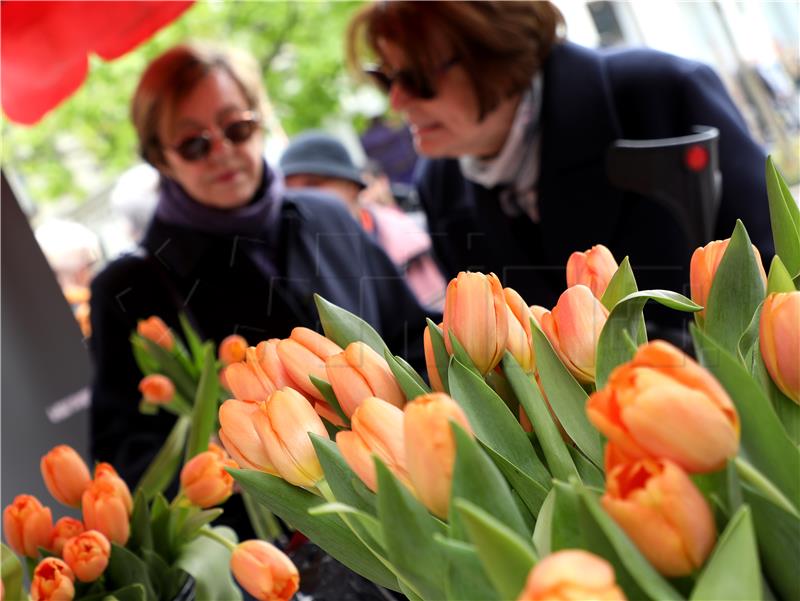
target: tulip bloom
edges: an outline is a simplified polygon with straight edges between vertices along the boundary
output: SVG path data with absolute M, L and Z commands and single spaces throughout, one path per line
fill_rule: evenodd
M 259 343 L 256 347 L 256 356 L 261 368 L 270 379 L 276 388 L 278 389 L 288 386 L 292 387 L 293 383 L 288 373 L 282 363 L 278 354 L 278 346 L 281 341 L 277 338 L 273 338 Z
M 218 356 L 221 363 L 225 366 L 245 360 L 245 354 L 248 347 L 249 346 L 245 338 L 237 334 L 233 334 L 226 337 L 220 344 L 218 350 Z
M 47 557 L 36 566 L 31 584 L 30 594 L 32 601 L 71 601 L 75 595 L 74 581 L 75 577 L 69 566 L 63 560 L 53 557 Z
M 111 551 L 110 541 L 101 533 L 95 530 L 88 530 L 79 535 L 72 538 L 66 542 L 63 548 L 63 558 L 78 579 L 83 582 L 92 582 L 101 576 L 107 567 Z
M 297 568 L 285 554 L 276 547 L 266 541 L 256 540 L 249 540 L 238 544 L 231 555 L 230 566 L 231 571 L 241 586 L 251 595 L 259 601 L 289 601 L 299 589 L 299 574 Z
M 592 383 L 595 377 L 597 341 L 610 313 L 592 293 L 590 289 L 583 285 L 576 285 L 566 290 L 560 297 L 556 306 L 552 311 L 542 314 L 540 321 L 542 329 L 561 360 L 573 375 L 582 383 Z
M 292 388 L 296 388 L 310 398 L 320 401 L 326 401 L 322 395 L 312 383 L 309 376 L 313 376 L 327 382 L 327 375 L 325 365 L 326 359 L 343 351 L 338 345 L 308 328 L 297 327 L 292 330 L 290 337 L 279 342 L 277 348 L 277 354 L 292 382 Z
M 430 332 L 428 326 L 424 330 L 424 336 L 423 340 L 424 344 L 424 353 L 426 364 L 427 372 L 431 387 L 436 392 L 444 392 L 444 388 L 437 365 L 437 361 L 434 352 Z M 440 323 L 440 328 L 443 326 Z
M 353 342 L 342 352 L 327 358 L 325 362 L 327 377 L 344 412 L 349 418 L 366 398 L 376 396 L 399 408 L 405 404 L 405 397 L 385 359 L 363 342 Z
M 144 377 L 140 382 L 138 388 L 142 395 L 145 402 L 156 405 L 167 404 L 173 400 L 175 393 L 175 388 L 171 379 L 166 376 L 159 374 L 152 374 Z
M 616 583 L 613 567 L 606 560 L 591 553 L 577 549 L 566 549 L 551 554 L 545 557 L 531 569 L 524 589 L 520 594 L 517 601 L 582 601 L 586 600 L 607 601 L 625 601 L 625 595 Z
M 7 543 L 18 554 L 33 558 L 39 557 L 38 547 L 48 548 L 51 541 L 53 527 L 51 510 L 43 506 L 33 495 L 17 495 L 13 503 L 4 508 L 3 517 L 3 529 Z
M 368 397 L 355 411 L 352 417 L 352 431 L 340 431 L 336 437 L 336 442 L 345 460 L 351 468 L 372 491 L 377 492 L 377 477 L 372 454 L 377 455 L 390 470 L 408 487 L 412 488 L 407 471 L 403 428 L 404 414 L 402 410 L 376 397 Z
M 684 471 L 668 460 L 646 460 L 616 466 L 607 476 L 605 493 L 601 500 L 602 506 L 626 533 L 655 568 L 662 574 L 669 577 L 685 576 L 698 569 L 704 562 L 715 545 L 716 531 L 712 513 L 704 498 Z
M 764 302 L 760 318 L 760 349 L 764 363 L 774 383 L 788 397 L 800 405 L 800 292 L 796 292 L 770 294 Z
M 255 346 L 245 350 L 246 361 L 230 364 L 224 371 L 224 378 L 228 388 L 238 400 L 254 402 L 264 402 L 276 389 L 275 385 L 262 368 L 257 355 Z
M 596 245 L 584 252 L 573 252 L 567 262 L 566 270 L 567 284 L 568 288 L 581 284 L 589 287 L 592 293 L 597 299 L 601 299 L 610 281 L 618 268 L 618 264 L 609 249 L 603 245 Z
M 126 485 L 120 478 L 109 473 L 100 473 L 82 496 L 82 509 L 84 523 L 87 529 L 99 531 L 111 541 L 124 546 L 130 535 L 129 517 L 132 510 L 132 499 Z
M 43 456 L 40 462 L 40 468 L 44 481 L 49 492 L 56 500 L 65 505 L 75 507 L 79 506 L 81 496 L 91 482 L 91 476 L 87 465 L 76 451 L 68 445 L 58 445 Z
M 277 475 L 276 471 L 263 444 L 256 430 L 253 418 L 258 409 L 258 404 L 231 399 L 224 402 L 220 408 L 218 414 L 220 426 L 219 437 L 226 450 L 238 465 L 245 468 L 258 470 Z
M 449 512 L 450 492 L 455 461 L 455 442 L 450 423 L 453 420 L 468 432 L 472 432 L 468 419 L 458 404 L 448 395 L 441 393 L 431 393 L 416 398 L 405 406 L 403 428 L 407 467 L 410 480 L 420 499 L 429 510 L 439 517 L 446 519 Z
M 456 337 L 480 373 L 485 375 L 499 363 L 505 350 L 508 333 L 508 312 L 502 286 L 494 274 L 485 275 L 480 273 L 460 272 L 457 277 L 451 280 L 447 287 L 444 312 L 443 331 L 446 348 L 452 356 L 454 350 L 450 338 L 451 333 Z
M 132 512 L 133 502 L 131 494 L 127 485 L 118 474 L 111 464 L 104 462 L 100 462 L 95 465 L 94 476 L 95 480 L 101 479 L 106 479 L 114 488 L 117 494 L 123 502 L 129 514 Z
M 668 458 L 690 473 L 704 473 L 720 469 L 727 459 L 734 457 L 738 451 L 740 428 L 738 413 L 728 395 L 711 374 L 678 349 L 663 341 L 654 341 L 640 347 L 633 359 L 613 370 L 605 388 L 592 394 L 587 403 L 587 414 L 590 421 L 625 454 L 633 458 Z
M 225 457 L 224 452 L 213 444 L 216 449 L 209 450 L 198 454 L 190 459 L 182 468 L 180 476 L 181 485 L 184 493 L 191 503 L 202 508 L 208 508 L 222 503 L 229 498 L 233 491 L 233 477 L 226 471 L 226 467 L 237 468 L 237 463 Z
M 273 465 L 281 477 L 290 483 L 300 487 L 313 488 L 324 475 L 308 433 L 312 432 L 322 437 L 330 438 L 319 416 L 306 398 L 296 391 L 287 387 L 273 393 L 267 402 L 260 405 L 253 418 L 256 429 Z
M 71 517 L 61 517 L 55 524 L 53 528 L 50 543 L 46 548 L 60 557 L 62 553 L 63 547 L 67 540 L 79 535 L 85 531 L 84 525 L 81 521 Z
M 139 320 L 137 327 L 137 333 L 141 336 L 150 340 L 168 351 L 172 351 L 175 343 L 173 335 L 168 326 L 164 323 L 162 319 L 157 316 L 152 316 L 144 320 Z
M 504 288 L 504 296 L 507 304 L 508 326 L 508 336 L 506 344 L 506 348 L 514 357 L 526 373 L 533 373 L 536 368 L 530 320 L 534 317 L 531 310 L 519 294 L 511 288 Z
M 712 241 L 705 246 L 697 248 L 692 255 L 690 263 L 690 288 L 692 301 L 705 308 L 716 272 L 728 246 L 730 239 L 720 241 Z M 767 278 L 758 249 L 752 246 L 758 267 L 763 281 L 766 286 Z M 704 323 L 705 309 L 694 314 L 700 326 Z

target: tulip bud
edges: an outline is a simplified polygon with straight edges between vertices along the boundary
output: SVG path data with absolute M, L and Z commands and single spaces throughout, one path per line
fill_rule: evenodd
M 58 445 L 43 456 L 40 462 L 40 469 L 47 489 L 56 500 L 65 505 L 75 507 L 79 506 L 82 493 L 89 485 L 91 481 L 90 473 L 86 464 L 77 452 L 71 447 L 67 445 Z
M 274 384 L 261 367 L 255 347 L 249 347 L 245 352 L 246 362 L 233 363 L 224 370 L 224 378 L 228 388 L 238 400 L 254 402 L 264 402 L 276 389 Z
M 731 239 L 726 240 L 709 242 L 706 246 L 697 248 L 692 255 L 690 263 L 690 288 L 692 301 L 705 308 L 716 272 Z M 757 248 L 753 246 L 754 255 L 763 280 L 766 286 L 767 277 L 763 267 L 761 257 Z M 703 325 L 705 314 L 705 309 L 694 314 L 699 324 Z
M 292 387 L 293 383 L 289 375 L 281 361 L 277 351 L 280 340 L 275 338 L 259 343 L 256 347 L 256 356 L 262 369 L 270 379 L 276 388 L 279 389 L 287 386 Z
M 541 315 L 541 327 L 560 359 L 572 374 L 582 383 L 594 383 L 596 364 L 596 349 L 600 334 L 610 313 L 594 296 L 588 286 L 578 285 L 566 290 L 560 297 L 556 306 L 552 311 Z
M 603 245 L 596 245 L 584 252 L 573 252 L 567 262 L 566 270 L 567 284 L 568 288 L 581 284 L 589 287 L 592 293 L 597 299 L 601 299 L 610 281 L 618 268 L 618 264 L 609 249 Z
M 137 333 L 142 337 L 150 340 L 168 351 L 172 351 L 175 343 L 173 335 L 171 331 L 159 316 L 152 316 L 144 320 L 139 320 L 137 327 Z
M 33 495 L 17 495 L 13 503 L 4 508 L 3 517 L 3 529 L 7 543 L 17 554 L 33 558 L 39 557 L 38 547 L 47 548 L 51 540 L 53 527 L 51 510 L 43 506 Z
M 267 402 L 259 405 L 259 409 L 254 415 L 255 427 L 272 463 L 282 478 L 294 485 L 311 489 L 324 475 L 308 433 L 312 432 L 322 437 L 330 438 L 319 416 L 306 398 L 296 391 L 287 387 L 273 393 Z
M 602 506 L 631 539 L 642 553 L 661 574 L 670 577 L 685 576 L 700 568 L 715 545 L 716 531 L 711 511 L 702 495 L 683 470 L 668 460 L 645 460 L 616 466 L 607 476 L 606 491 L 601 500 Z
M 357 475 L 373 492 L 377 492 L 377 477 L 372 454 L 377 455 L 382 461 L 407 487 L 412 488 L 407 470 L 403 435 L 403 425 L 404 415 L 401 409 L 376 397 L 368 397 L 354 412 L 352 418 L 352 431 L 340 431 L 336 437 L 336 442 L 345 460 Z
M 326 400 L 312 383 L 309 376 L 313 376 L 327 382 L 327 375 L 325 367 L 325 360 L 334 355 L 341 353 L 343 349 L 326 338 L 307 328 L 298 327 L 293 329 L 290 338 L 282 340 L 278 343 L 277 354 L 292 382 L 291 386 L 304 394 L 310 399 L 321 401 Z
M 221 363 L 225 366 L 245 360 L 245 354 L 248 347 L 249 346 L 245 338 L 237 334 L 233 334 L 226 337 L 220 344 L 218 350 L 218 356 Z
M 640 347 L 632 360 L 616 368 L 611 374 L 605 388 L 592 394 L 587 403 L 587 416 L 596 428 L 631 458 L 668 458 L 690 473 L 704 473 L 720 469 L 727 459 L 734 457 L 738 451 L 740 428 L 738 413 L 726 392 L 707 371 L 678 349 L 663 341 L 654 341 Z
M 132 501 L 124 481 L 108 473 L 97 476 L 90 486 L 84 493 L 82 497 L 82 509 L 84 524 L 88 530 L 98 530 L 110 540 L 120 545 L 125 545 L 130 535 L 129 517 L 132 510 Z
M 63 559 L 80 581 L 85 582 L 92 582 L 101 576 L 107 567 L 111 551 L 111 546 L 109 541 L 102 533 L 95 530 L 88 530 L 79 535 L 72 538 L 66 542 L 63 548 Z
M 508 333 L 508 320 L 506 303 L 501 284 L 494 274 L 485 275 L 480 273 L 462 272 L 447 285 L 443 326 L 443 331 L 446 348 L 451 355 L 454 351 L 450 339 L 450 332 L 455 336 L 481 374 L 486 374 L 498 364 L 505 350 Z
M 233 461 L 224 457 L 223 451 L 216 446 L 216 450 L 211 450 L 200 453 L 193 457 L 183 466 L 180 476 L 181 485 L 184 493 L 191 503 L 202 508 L 208 508 L 222 503 L 228 499 L 233 491 L 233 477 L 226 471 L 226 467 L 235 468 L 239 466 Z
M 292 598 L 299 588 L 299 574 L 297 568 L 285 554 L 270 543 L 260 540 L 249 540 L 241 543 L 234 549 L 230 562 L 230 569 L 242 588 L 259 601 L 287 601 Z
M 325 362 L 327 378 L 345 414 L 351 417 L 356 409 L 368 397 L 376 396 L 401 409 L 405 402 L 405 397 L 385 359 L 363 342 L 353 342 L 342 352 L 327 358 Z
M 275 475 L 277 472 L 270 459 L 266 449 L 262 443 L 255 426 L 253 418 L 258 409 L 258 404 L 231 399 L 224 402 L 218 412 L 220 426 L 219 437 L 226 450 L 239 466 L 262 471 Z
M 472 431 L 467 418 L 460 406 L 448 395 L 441 393 L 432 393 L 418 397 L 406 405 L 404 419 L 404 440 L 408 472 L 412 484 L 423 504 L 433 513 L 446 520 L 449 512 L 450 492 L 455 461 L 455 442 L 450 423 L 453 420 L 469 433 Z
M 85 528 L 82 522 L 72 517 L 61 517 L 55 524 L 52 531 L 51 540 L 48 549 L 57 555 L 61 557 L 64 544 L 70 539 L 84 532 Z
M 155 405 L 168 404 L 173 400 L 175 393 L 175 388 L 171 379 L 166 376 L 159 374 L 152 374 L 144 377 L 140 382 L 138 388 L 142 395 L 145 402 Z
M 763 305 L 760 318 L 760 349 L 764 363 L 774 383 L 788 397 L 800 405 L 800 291 L 785 293 L 774 293 L 769 295 Z
M 31 584 L 30 594 L 32 601 L 71 601 L 75 595 L 74 581 L 75 577 L 69 566 L 63 560 L 53 557 L 46 557 L 35 568 Z
M 536 368 L 530 320 L 534 317 L 528 306 L 519 294 L 511 288 L 504 288 L 504 296 L 507 304 L 508 320 L 508 336 L 506 344 L 506 348 L 514 357 L 526 373 L 533 373 Z
M 431 338 L 431 335 L 428 326 L 424 330 L 424 336 L 423 340 L 424 344 L 424 352 L 428 377 L 432 388 L 436 392 L 444 392 L 444 388 L 437 365 L 437 361 L 435 356 Z M 440 323 L 440 328 L 443 326 Z
M 95 465 L 94 476 L 95 480 L 104 479 L 108 481 L 114 488 L 118 497 L 123 501 L 129 515 L 132 513 L 133 503 L 132 497 L 128 487 L 124 480 L 120 477 L 112 465 L 106 462 L 100 462 Z
M 616 583 L 613 567 L 606 560 L 591 553 L 577 549 L 565 549 L 546 556 L 531 569 L 526 584 L 517 601 L 573 601 L 586 600 L 609 601 L 625 601 L 625 595 Z

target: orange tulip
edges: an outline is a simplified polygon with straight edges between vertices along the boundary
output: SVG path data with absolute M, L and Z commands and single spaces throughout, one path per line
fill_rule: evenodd
M 144 377 L 140 382 L 138 388 L 142 395 L 145 402 L 156 405 L 167 404 L 173 400 L 175 393 L 175 387 L 171 379 L 166 376 L 159 374 L 152 374 Z
M 82 493 L 89 485 L 91 481 L 91 476 L 87 465 L 76 451 L 68 445 L 58 445 L 43 456 L 40 462 L 40 469 L 47 489 L 56 500 L 65 505 L 75 507 L 79 506 Z
M 248 347 L 249 346 L 245 338 L 237 334 L 233 334 L 226 337 L 220 344 L 218 350 L 219 361 L 225 366 L 245 360 L 245 354 Z
M 152 316 L 144 320 L 139 320 L 137 327 L 137 333 L 141 336 L 152 341 L 156 344 L 169 351 L 173 350 L 175 342 L 172 332 L 159 316 Z
M 272 463 L 281 477 L 290 483 L 300 487 L 313 488 L 324 475 L 308 433 L 312 432 L 322 437 L 330 438 L 319 416 L 306 398 L 296 391 L 287 387 L 273 393 L 267 402 L 259 405 L 259 409 L 254 415 L 254 424 Z
M 82 510 L 84 523 L 87 529 L 99 531 L 112 541 L 120 545 L 125 545 L 130 535 L 129 517 L 132 510 L 132 500 L 126 484 L 118 477 L 108 472 L 102 472 L 98 475 L 96 470 L 95 479 L 82 496 Z
M 591 383 L 595 380 L 596 350 L 598 339 L 609 314 L 608 310 L 596 299 L 589 288 L 583 285 L 576 285 L 566 290 L 560 297 L 556 306 L 552 311 L 542 315 L 540 323 L 543 331 L 561 360 L 573 375 L 582 383 Z
M 406 461 L 409 477 L 423 504 L 433 513 L 446 520 L 449 512 L 450 492 L 455 461 L 455 442 L 449 422 L 454 421 L 468 432 L 472 432 L 467 418 L 460 406 L 448 395 L 441 393 L 432 393 L 418 397 L 406 405 L 404 415 L 404 441 L 406 453 Z
M 223 503 L 232 495 L 234 482 L 233 478 L 224 468 L 238 468 L 237 463 L 226 457 L 224 452 L 214 445 L 217 448 L 200 453 L 193 457 L 183 466 L 180 476 L 181 485 L 184 493 L 191 503 L 202 508 L 208 508 Z
M 727 459 L 734 457 L 738 451 L 740 428 L 738 413 L 724 389 L 707 371 L 678 349 L 663 341 L 654 341 L 640 347 L 633 360 L 616 368 L 612 373 L 605 388 L 592 394 L 587 403 L 587 414 L 591 422 L 624 453 L 633 458 L 664 458 L 673 461 L 689 472 L 710 472 L 721 468 Z
M 129 514 L 132 512 L 133 504 L 132 496 L 126 483 L 118 474 L 111 464 L 104 462 L 100 462 L 95 465 L 94 476 L 95 480 L 104 479 L 110 483 L 116 491 L 117 496 L 122 500 Z
M 506 348 L 514 357 L 526 373 L 533 373 L 536 369 L 530 320 L 534 317 L 531 310 L 519 294 L 511 288 L 504 288 L 504 296 L 507 304 L 508 320 L 508 336 L 506 344 Z
M 327 358 L 325 362 L 327 378 L 346 416 L 352 416 L 354 412 L 366 398 L 376 396 L 401 409 L 405 403 L 405 397 L 385 359 L 363 342 L 353 342 L 342 352 Z
M 287 601 L 292 598 L 299 588 L 299 574 L 297 568 L 285 554 L 276 547 L 269 543 L 261 540 L 249 540 L 241 543 L 234 549 L 230 562 L 230 569 L 241 586 L 251 595 L 260 601 Z
M 280 339 L 274 338 L 259 343 L 256 347 L 256 356 L 261 367 L 273 383 L 277 389 L 293 385 L 292 381 L 281 361 L 277 351 Z
M 702 495 L 684 471 L 671 461 L 646 459 L 630 463 L 617 465 L 607 476 L 606 491 L 601 500 L 603 507 L 626 533 L 655 568 L 665 576 L 672 577 L 688 575 L 700 567 L 713 549 L 716 539 L 716 531 L 711 511 Z
M 258 470 L 277 475 L 277 472 L 270 459 L 266 449 L 262 443 L 255 426 L 253 418 L 258 409 L 258 404 L 231 399 L 224 402 L 220 408 L 218 414 L 220 426 L 219 437 L 226 450 L 238 465 L 245 468 Z
M 292 330 L 290 337 L 279 342 L 277 348 L 277 354 L 292 382 L 292 387 L 303 393 L 309 398 L 324 401 L 325 399 L 312 383 L 309 376 L 313 376 L 327 382 L 327 375 L 325 365 L 326 359 L 343 351 L 340 347 L 326 338 L 307 328 L 297 327 Z
M 610 281 L 618 268 L 618 264 L 609 249 L 603 245 L 596 245 L 584 252 L 573 252 L 566 263 L 567 288 L 580 284 L 589 287 L 592 293 L 597 299 L 601 299 Z
M 92 582 L 101 576 L 108 564 L 111 551 L 111 546 L 109 541 L 102 533 L 95 530 L 88 530 L 79 535 L 72 538 L 66 542 L 63 548 L 63 558 L 78 579 L 83 582 Z
M 613 567 L 606 560 L 591 553 L 577 549 L 565 549 L 546 556 L 531 569 L 524 589 L 520 594 L 517 601 L 625 601 L 625 595 L 616 583 Z
M 424 344 L 424 352 L 428 377 L 432 388 L 436 392 L 444 392 L 444 387 L 437 367 L 437 363 L 433 348 L 430 332 L 427 326 L 424 330 L 424 336 L 423 340 Z M 438 325 L 441 329 L 442 324 Z
M 33 495 L 17 495 L 13 503 L 4 508 L 3 517 L 3 529 L 7 543 L 18 554 L 33 558 L 39 557 L 38 547 L 47 548 L 51 540 L 53 527 L 51 510 L 40 503 Z
M 481 273 L 460 272 L 457 277 L 451 280 L 447 287 L 444 312 L 443 331 L 446 348 L 451 355 L 454 351 L 450 338 L 450 332 L 455 336 L 481 374 L 486 374 L 498 364 L 505 350 L 508 333 L 508 319 L 506 303 L 502 286 L 494 274 L 485 275 Z
M 71 601 L 75 595 L 74 583 L 75 577 L 69 566 L 63 560 L 53 557 L 47 557 L 36 566 L 31 584 L 30 594 L 33 601 Z
M 62 554 L 63 547 L 66 541 L 86 531 L 82 522 L 72 517 L 62 517 L 54 525 L 49 546 L 46 548 L 59 556 Z
M 244 362 L 232 363 L 224 370 L 224 377 L 227 387 L 238 400 L 254 402 L 264 402 L 276 389 L 275 385 L 263 370 L 259 361 L 255 347 L 249 347 L 245 352 L 246 359 Z
M 372 454 L 377 455 L 390 470 L 408 487 L 412 488 L 407 470 L 403 435 L 403 425 L 404 415 L 401 409 L 376 397 L 368 397 L 354 412 L 352 418 L 352 431 L 340 431 L 336 437 L 336 442 L 346 462 L 366 485 L 373 491 L 377 492 L 377 477 Z
M 731 239 L 726 240 L 709 242 L 706 246 L 697 248 L 692 255 L 690 263 L 690 288 L 692 301 L 705 308 L 716 272 Z M 765 285 L 767 278 L 758 249 L 753 245 L 755 258 Z M 705 310 L 694 313 L 699 323 L 704 324 Z
M 763 305 L 760 320 L 760 349 L 764 363 L 773 381 L 784 394 L 800 405 L 800 291 L 785 293 L 774 293 L 769 295 Z

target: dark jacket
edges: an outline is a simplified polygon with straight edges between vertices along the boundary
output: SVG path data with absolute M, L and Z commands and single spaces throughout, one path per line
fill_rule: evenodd
M 538 194 L 541 222 L 535 225 L 527 216 L 512 218 L 503 214 L 498 202 L 499 188 L 488 190 L 463 178 L 457 160 L 429 160 L 418 171 L 418 185 L 437 256 L 448 278 L 465 269 L 495 272 L 507 286 L 515 288 L 529 303 L 552 307 L 566 286 L 564 266 L 570 254 L 601 243 L 609 247 L 619 262 L 628 254 L 641 289 L 666 288 L 688 295 L 688 267 L 691 250 L 678 223 L 665 209 L 651 200 L 612 188 L 605 174 L 607 148 L 619 138 L 648 139 L 688 135 L 693 125 L 710 125 L 719 129 L 719 163 L 722 174 L 722 199 L 715 231 L 716 240 L 730 237 L 737 217 L 742 219 L 766 263 L 773 253 L 764 177 L 765 153 L 749 136 L 745 123 L 713 70 L 701 64 L 651 50 L 628 50 L 605 54 L 568 43 L 555 46 L 543 68 L 543 102 L 541 112 L 541 162 Z
M 426 316 L 387 256 L 364 233 L 339 202 L 323 194 L 305 191 L 286 194 L 282 205 L 278 253 L 273 258 L 280 276 L 267 280 L 248 256 L 248 245 L 264 244 L 265 240 L 208 234 L 153 220 L 143 241 L 144 254 L 125 256 L 111 263 L 93 282 L 91 301 L 92 336 L 90 345 L 95 367 L 91 408 L 92 456 L 97 460 L 111 461 L 129 483 L 134 484 L 163 442 L 175 419 L 168 414 L 144 415 L 138 412 L 140 373 L 132 356 L 129 338 L 139 319 L 158 314 L 175 332 L 179 332 L 178 309 L 186 313 L 203 338 L 218 342 L 234 332 L 242 335 L 252 344 L 272 337 L 286 337 L 296 325 L 319 329 L 313 298 L 314 292 L 362 317 L 377 329 L 394 353 L 408 356 L 417 366 L 422 362 L 422 333 Z

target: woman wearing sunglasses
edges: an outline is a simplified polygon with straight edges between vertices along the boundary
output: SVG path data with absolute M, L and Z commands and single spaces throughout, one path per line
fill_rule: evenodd
M 316 327 L 318 320 L 312 297 L 315 292 L 371 322 L 394 351 L 405 355 L 406 325 L 412 361 L 423 362 L 421 338 L 425 315 L 389 259 L 362 231 L 339 201 L 313 191 L 284 191 L 281 179 L 262 159 L 265 98 L 257 67 L 245 57 L 201 45 L 180 45 L 161 55 L 145 70 L 132 101 L 132 117 L 144 158 L 161 172 L 159 203 L 138 253 L 115 260 L 95 280 L 92 287 L 92 336 L 90 345 L 96 367 L 92 403 L 92 452 L 95 459 L 112 462 L 129 483 L 134 484 L 166 437 L 174 420 L 164 413 L 149 417 L 138 413 L 140 373 L 131 354 L 129 337 L 139 320 L 156 314 L 179 333 L 178 312 L 184 312 L 203 338 L 218 342 L 236 332 L 253 344 L 266 339 L 287 337 L 295 326 Z
M 553 306 L 564 287 L 563 268 L 571 252 L 584 250 L 600 242 L 608 246 L 620 262 L 628 254 L 642 288 L 686 289 L 690 248 L 675 218 L 659 204 L 612 187 L 606 175 L 606 153 L 613 142 L 620 138 L 657 139 L 688 135 L 695 124 L 718 127 L 722 196 L 714 237 L 728 238 L 740 217 L 767 262 L 772 254 L 764 178 L 764 152 L 749 136 L 743 120 L 714 72 L 704 65 L 647 49 L 599 52 L 564 41 L 562 16 L 550 2 L 396 2 L 369 3 L 354 16 L 348 32 L 348 58 L 353 70 L 363 70 L 389 97 L 391 107 L 409 121 L 418 152 L 428 158 L 418 172 L 418 190 L 427 215 L 435 250 L 447 278 L 466 268 L 496 273 L 531 303 Z

